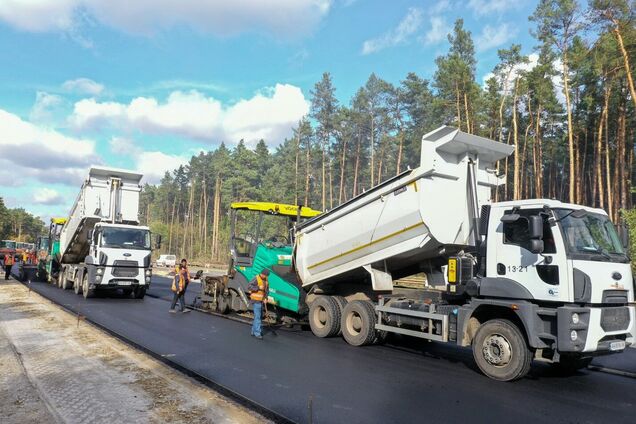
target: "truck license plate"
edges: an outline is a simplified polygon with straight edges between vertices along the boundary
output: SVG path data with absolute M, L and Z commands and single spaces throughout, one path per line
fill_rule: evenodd
M 123 286 L 127 286 L 132 285 L 132 282 L 130 281 L 120 281 L 119 280 L 118 285 Z
M 625 349 L 625 342 L 623 341 L 618 341 L 610 343 L 610 350 L 612 351 L 616 351 Z

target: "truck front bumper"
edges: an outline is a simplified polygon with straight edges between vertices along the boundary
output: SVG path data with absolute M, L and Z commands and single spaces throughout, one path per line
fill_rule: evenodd
M 585 307 L 565 306 L 557 309 L 558 352 L 599 354 L 619 352 L 633 344 L 636 336 L 636 308 L 631 304 L 630 306 Z

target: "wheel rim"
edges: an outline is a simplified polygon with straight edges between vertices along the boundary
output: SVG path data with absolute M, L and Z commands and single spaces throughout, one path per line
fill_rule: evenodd
M 492 334 L 485 339 L 482 346 L 482 353 L 484 358 L 490 365 L 498 367 L 503 367 L 509 364 L 512 358 L 512 348 L 510 343 L 507 338 L 500 334 Z
M 323 306 L 319 305 L 319 307 L 318 305 L 314 314 L 314 323 L 317 328 L 324 328 L 327 322 L 327 314 L 326 310 Z
M 346 321 L 346 327 L 349 334 L 356 335 L 360 334 L 362 327 L 362 319 L 359 313 L 355 311 L 351 311 L 347 316 Z

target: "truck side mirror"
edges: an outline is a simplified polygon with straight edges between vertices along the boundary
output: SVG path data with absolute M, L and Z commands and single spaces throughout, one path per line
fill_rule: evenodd
M 543 253 L 544 249 L 544 244 L 543 240 L 537 239 L 531 239 L 530 242 L 530 248 L 529 250 L 534 254 L 539 254 Z
M 528 230 L 530 239 L 535 240 L 542 240 L 543 236 L 543 219 L 538 215 L 532 215 L 528 217 Z M 543 247 L 540 249 L 543 250 Z
M 162 240 L 162 236 L 159 234 L 156 235 L 155 244 L 155 249 L 159 249 L 161 248 Z
M 514 223 L 520 219 L 520 215 L 515 213 L 511 214 L 505 214 L 501 217 L 500 221 L 503 223 L 505 223 L 509 224 Z

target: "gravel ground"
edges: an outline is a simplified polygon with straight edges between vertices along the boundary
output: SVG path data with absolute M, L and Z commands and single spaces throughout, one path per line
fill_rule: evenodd
M 228 400 L 217 393 L 108 335 L 100 330 L 70 314 L 15 281 L 4 281 L 0 281 L 0 362 L 2 369 L 0 376 L 0 422 L 4 424 L 55 422 L 74 423 L 106 422 L 111 423 L 187 423 L 258 423 L 266 421 L 262 417 Z

